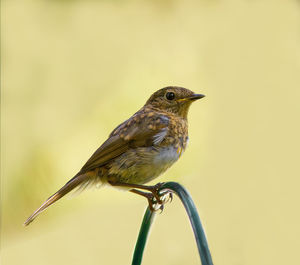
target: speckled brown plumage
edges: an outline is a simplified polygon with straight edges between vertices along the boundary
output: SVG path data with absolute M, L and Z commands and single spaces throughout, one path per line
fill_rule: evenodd
M 29 217 L 25 224 L 29 224 L 38 214 L 67 193 L 77 187 L 84 188 L 90 185 L 99 184 L 110 184 L 114 186 L 125 186 L 130 190 L 139 194 L 134 188 L 148 182 L 157 177 L 170 167 L 173 163 L 177 161 L 186 148 L 188 140 L 188 127 L 187 116 L 189 108 L 192 102 L 204 96 L 197 94 L 187 89 L 179 87 L 167 87 L 157 91 L 151 96 L 143 107 L 131 117 L 113 130 L 106 141 L 100 146 L 85 164 L 79 172 L 56 193 L 49 198 L 46 202 Z

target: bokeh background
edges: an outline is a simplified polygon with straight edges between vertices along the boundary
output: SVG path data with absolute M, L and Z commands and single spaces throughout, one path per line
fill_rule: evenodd
M 1 265 L 118 264 L 130 264 L 134 246 L 146 204 L 145 200 L 132 194 L 111 189 L 91 190 L 73 198 L 64 198 L 45 212 L 29 227 L 23 228 L 22 223 L 43 201 L 72 177 L 106 138 L 113 128 L 140 108 L 154 90 L 169 85 L 183 86 L 208 96 L 193 105 L 190 112 L 190 145 L 183 158 L 158 181 L 172 180 L 180 182 L 189 190 L 197 205 L 206 230 L 215 265 L 253 265 L 300 264 L 299 252 L 300 238 L 299 186 L 300 124 L 300 1 L 201 0 L 172 1 L 144 0 L 86 1 L 2 0 L 2 25 L 1 178 Z M 191 228 L 179 200 L 175 198 L 156 219 L 146 250 L 143 264 L 200 264 Z

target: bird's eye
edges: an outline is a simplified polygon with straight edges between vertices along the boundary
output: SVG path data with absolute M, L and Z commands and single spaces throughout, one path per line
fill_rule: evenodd
M 169 100 L 173 100 L 175 98 L 175 94 L 173 92 L 170 92 L 166 93 L 166 98 Z

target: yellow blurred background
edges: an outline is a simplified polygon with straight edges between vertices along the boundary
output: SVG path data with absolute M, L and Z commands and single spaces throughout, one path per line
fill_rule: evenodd
M 157 181 L 178 181 L 189 190 L 197 206 L 206 230 L 214 262 L 219 265 L 266 265 L 299 264 L 300 224 L 299 202 L 300 110 L 300 1 L 257 0 L 147 1 L 85 1 L 7 0 L 2 2 L 2 28 L 1 189 L 1 265 L 118 264 L 130 264 L 134 246 L 147 202 L 136 195 L 107 188 L 85 192 L 71 199 L 64 198 L 45 212 L 29 227 L 23 228 L 22 223 L 45 199 L 57 190 L 77 172 L 97 147 L 103 142 L 114 127 L 137 111 L 155 90 L 168 85 L 184 86 L 208 97 L 192 105 L 189 116 L 190 144 L 182 159 Z M 156 219 L 146 249 L 143 264 L 200 264 L 190 225 L 179 200 L 175 198 Z

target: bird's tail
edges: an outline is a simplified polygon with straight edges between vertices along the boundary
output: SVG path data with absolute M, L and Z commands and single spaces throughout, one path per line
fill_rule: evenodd
M 60 189 L 54 194 L 47 199 L 27 220 L 24 223 L 25 226 L 29 225 L 39 214 L 52 204 L 77 187 L 80 189 L 84 187 L 88 186 L 89 183 L 94 182 L 95 182 L 95 176 L 89 176 L 85 174 L 81 174 L 83 175 L 77 175 L 70 180 Z

